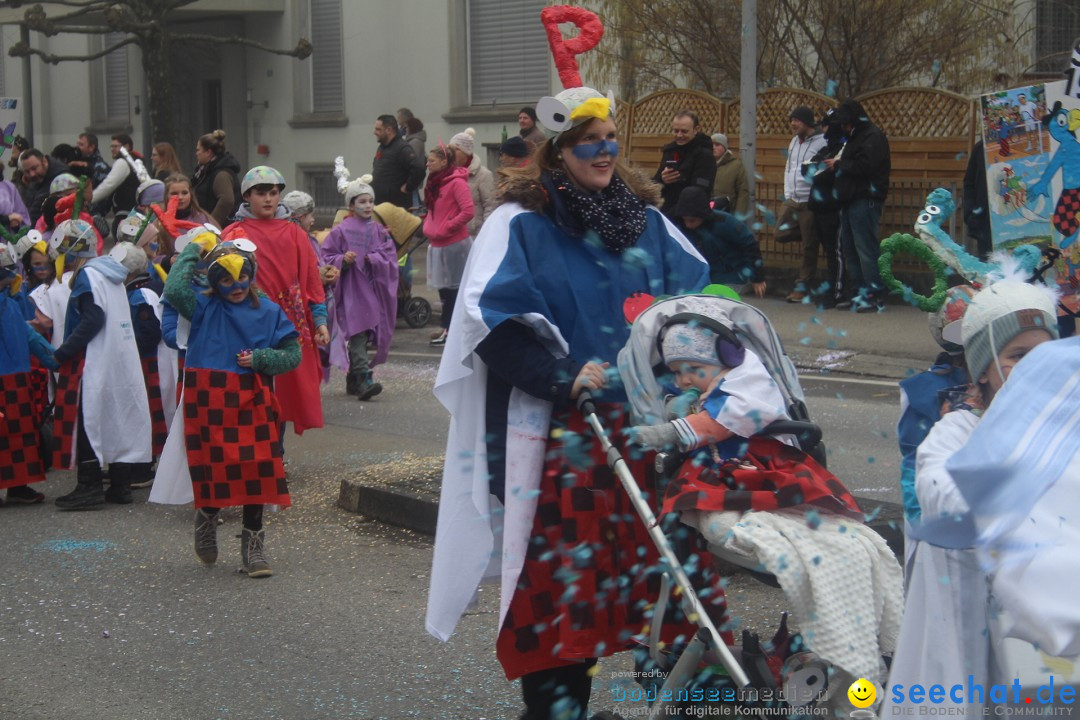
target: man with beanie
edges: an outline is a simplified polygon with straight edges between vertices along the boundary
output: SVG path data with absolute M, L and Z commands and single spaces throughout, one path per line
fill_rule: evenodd
M 531 150 L 530 146 L 524 139 L 519 136 L 513 136 L 504 141 L 500 148 L 500 167 L 523 167 L 529 163 L 531 156 Z
M 376 203 L 389 202 L 406 209 L 411 205 L 413 192 L 418 189 L 423 181 L 425 173 L 423 158 L 418 158 L 410 145 L 400 137 L 397 119 L 392 115 L 387 114 L 379 116 L 375 123 L 374 134 L 379 143 L 372 167 L 373 185 Z
M 802 260 L 798 277 L 794 287 L 786 298 L 788 302 L 799 303 L 816 289 L 815 284 L 818 256 L 819 239 L 813 215 L 808 206 L 811 189 L 811 180 L 804 176 L 803 168 L 825 145 L 824 135 L 818 133 L 813 112 L 808 106 L 796 106 L 790 114 L 790 125 L 794 135 L 788 145 L 784 178 L 784 199 L 778 223 L 778 232 L 794 233 L 796 226 L 802 249 Z
M 741 293 L 751 288 L 757 297 L 763 297 L 766 289 L 763 264 L 757 240 L 746 224 L 730 213 L 711 209 L 703 188 L 690 187 L 683 190 L 673 212 L 687 237 L 710 265 L 710 283 L 724 284 Z
M 697 115 L 689 110 L 683 109 L 676 113 L 672 122 L 674 140 L 663 147 L 661 163 L 653 179 L 661 185 L 662 212 L 674 221 L 676 216 L 672 212 L 682 191 L 689 186 L 703 188 L 707 197 L 711 195 L 716 171 L 711 139 L 701 131 Z
M 835 190 L 841 206 L 841 246 L 855 295 L 850 306 L 857 312 L 875 312 L 883 310 L 884 289 L 878 268 L 880 249 L 878 227 L 883 206 L 888 190 L 891 164 L 889 143 L 883 131 L 871 123 L 862 106 L 855 100 L 847 99 L 837 108 L 837 119 L 848 140 L 842 152 L 836 157 L 825 160 L 826 166 L 835 171 Z
M 741 160 L 730 152 L 727 136 L 722 133 L 716 133 L 711 136 L 713 154 L 716 164 L 713 189 L 714 208 L 736 214 L 739 218 L 746 219 L 749 213 L 749 184 L 746 170 Z

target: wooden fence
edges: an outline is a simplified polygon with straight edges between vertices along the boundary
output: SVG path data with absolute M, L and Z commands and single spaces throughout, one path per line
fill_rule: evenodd
M 896 232 L 910 232 L 927 194 L 937 186 L 952 190 L 958 209 L 949 224 L 950 236 L 963 243 L 962 183 L 968 157 L 978 131 L 976 101 L 944 90 L 921 88 L 896 88 L 877 91 L 857 97 L 872 121 L 884 130 L 890 141 L 892 169 L 889 194 L 879 230 L 883 238 Z M 775 215 L 782 199 L 787 147 L 791 137 L 789 112 L 798 105 L 809 106 L 818 118 L 838 101 L 817 93 L 791 88 L 771 88 L 758 95 L 756 138 L 755 225 L 765 259 L 771 265 L 797 265 L 801 255 L 797 244 L 781 245 L 773 241 Z M 652 174 L 658 165 L 661 147 L 672 140 L 670 125 L 675 112 L 684 107 L 697 113 L 705 133 L 725 132 L 733 149 L 739 147 L 740 100 L 725 101 L 698 91 L 671 90 L 654 93 L 632 104 L 618 103 L 617 118 L 621 137 L 627 138 L 629 163 Z

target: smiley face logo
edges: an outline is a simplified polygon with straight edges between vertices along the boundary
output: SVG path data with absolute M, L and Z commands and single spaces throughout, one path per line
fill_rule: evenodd
M 860 678 L 856 682 L 852 683 L 848 690 L 848 698 L 852 705 L 858 708 L 866 708 L 872 705 L 876 699 L 876 686 L 866 679 Z

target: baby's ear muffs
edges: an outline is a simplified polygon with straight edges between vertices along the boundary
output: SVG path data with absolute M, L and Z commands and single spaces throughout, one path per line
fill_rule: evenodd
M 739 366 L 744 362 L 746 350 L 742 343 L 733 331 L 721 323 L 711 318 L 693 313 L 678 313 L 668 318 L 657 334 L 657 353 L 663 358 L 662 347 L 663 338 L 670 327 L 682 324 L 706 328 L 715 333 L 715 348 L 716 356 L 725 367 L 733 368 Z

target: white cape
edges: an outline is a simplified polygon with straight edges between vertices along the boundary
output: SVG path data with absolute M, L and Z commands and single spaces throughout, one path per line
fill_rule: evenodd
M 123 285 L 111 282 L 91 264 L 82 269 L 91 285 L 94 301 L 105 313 L 105 325 L 87 345 L 81 388 L 81 403 L 86 435 L 100 463 L 145 463 L 151 461 L 151 425 L 148 399 L 130 313 L 128 296 Z

